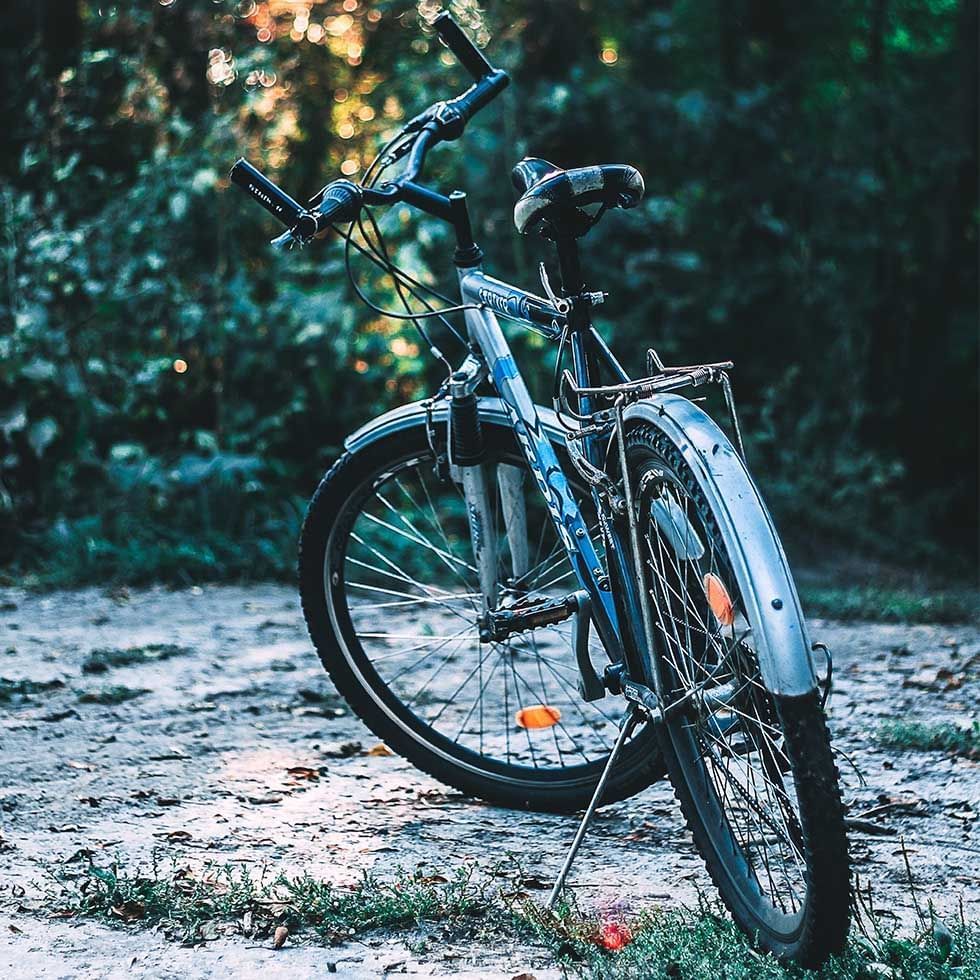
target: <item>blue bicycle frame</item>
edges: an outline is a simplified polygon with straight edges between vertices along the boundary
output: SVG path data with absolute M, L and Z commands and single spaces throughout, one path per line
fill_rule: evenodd
M 544 497 L 550 516 L 581 587 L 588 593 L 596 627 L 611 660 L 622 661 L 626 654 L 621 619 L 611 587 L 613 577 L 605 570 L 553 446 L 540 421 L 535 407 L 494 310 L 519 323 L 542 330 L 556 341 L 568 327 L 565 317 L 548 301 L 485 275 L 480 266 L 459 269 L 459 284 L 470 340 L 482 355 L 486 369 L 500 397 L 530 469 Z M 591 355 L 598 353 L 622 381 L 629 378 L 588 321 L 570 333 L 576 381 L 586 388 L 591 382 L 589 366 Z M 627 548 L 596 498 L 596 505 L 603 527 L 608 559 L 617 563 L 616 578 L 623 585 L 622 608 L 639 613 L 639 601 Z M 601 449 L 592 436 L 582 438 L 582 454 L 592 462 L 600 461 Z M 642 637 L 633 636 L 633 641 L 643 646 Z

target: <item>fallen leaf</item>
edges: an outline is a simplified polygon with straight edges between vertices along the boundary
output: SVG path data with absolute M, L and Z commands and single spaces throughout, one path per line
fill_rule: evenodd
M 314 781 L 318 780 L 320 776 L 320 772 L 315 769 L 303 766 L 295 766 L 287 768 L 287 772 L 293 779 Z
M 321 754 L 326 757 L 331 758 L 347 758 L 358 755 L 362 752 L 363 748 L 362 743 L 358 741 L 349 741 L 324 749 Z
M 155 833 L 154 836 L 162 838 L 169 842 L 176 843 L 185 842 L 193 839 L 193 835 L 189 832 L 182 830 L 175 830 L 175 831 Z
M 434 874 L 435 875 L 423 876 L 416 878 L 419 882 L 426 885 L 443 884 L 448 883 L 448 879 L 442 875 Z
M 273 804 L 282 802 L 283 797 L 277 794 L 269 793 L 269 794 L 250 796 L 247 797 L 247 802 L 258 805 L 269 804 Z
M 395 754 L 383 743 L 379 743 L 366 751 L 364 754 L 368 756 L 374 756 L 379 757 L 388 756 L 392 756 Z
M 111 910 L 114 915 L 126 922 L 132 922 L 141 919 L 145 913 L 145 906 L 140 902 L 133 900 L 129 900 L 117 906 L 113 906 Z
M 182 801 L 180 799 L 171 797 L 157 797 L 155 801 L 156 805 L 168 807 L 180 805 Z
M 8 924 L 8 928 L 12 933 L 17 934 L 23 934 L 23 930 L 12 923 Z
M 287 939 L 289 934 L 288 928 L 284 925 L 281 925 L 276 928 L 274 935 L 273 946 L 274 949 L 279 949 L 283 946 Z
M 552 883 L 545 881 L 534 875 L 529 875 L 518 880 L 517 885 L 522 888 L 543 890 L 552 888 Z
M 49 723 L 53 723 L 62 721 L 72 717 L 76 718 L 80 717 L 73 708 L 49 713 L 42 716 L 40 720 Z

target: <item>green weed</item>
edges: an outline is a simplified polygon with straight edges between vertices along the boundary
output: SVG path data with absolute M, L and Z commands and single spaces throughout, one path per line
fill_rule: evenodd
M 0 677 L 0 704 L 31 700 L 34 696 L 65 687 L 64 682 L 58 679 L 42 682 L 26 679 L 16 680 Z
M 940 751 L 975 759 L 980 759 L 980 721 L 975 721 L 968 729 L 949 723 L 937 723 L 933 724 L 910 721 L 893 721 L 883 724 L 877 731 L 878 740 L 886 747 L 899 749 L 929 751 Z
M 82 664 L 82 672 L 90 674 L 102 674 L 113 668 L 131 666 L 158 660 L 165 660 L 177 656 L 185 655 L 190 652 L 188 648 L 172 644 L 150 644 L 142 647 L 132 647 L 123 649 L 113 648 L 101 648 L 92 650 Z
M 843 620 L 864 620 L 881 622 L 942 623 L 975 622 L 980 616 L 980 598 L 975 591 L 939 591 L 927 594 L 909 590 L 885 588 L 874 586 L 842 588 L 803 586 L 800 590 L 804 610 L 808 615 Z
M 122 685 L 110 685 L 97 690 L 83 693 L 78 698 L 79 702 L 84 704 L 117 705 L 135 699 L 149 692 L 145 689 L 130 688 Z
M 882 929 L 869 937 L 854 930 L 845 952 L 813 974 L 782 965 L 775 957 L 762 953 L 716 907 L 706 904 L 695 910 L 655 910 L 633 915 L 624 911 L 588 915 L 566 905 L 553 915 L 528 899 L 517 870 L 479 873 L 471 866 L 441 875 L 402 874 L 390 881 L 367 875 L 354 886 L 338 886 L 306 876 L 254 874 L 248 869 L 213 865 L 196 872 L 174 866 L 168 874 L 154 867 L 150 874 L 93 866 L 81 877 L 61 884 L 48 900 L 60 914 L 94 918 L 108 924 L 157 928 L 172 939 L 191 943 L 231 934 L 267 940 L 283 924 L 294 938 L 334 945 L 371 932 L 398 933 L 408 946 L 424 955 L 433 926 L 442 937 L 467 938 L 483 946 L 504 941 L 551 955 L 568 974 L 598 980 L 644 980 L 680 976 L 688 980 L 787 980 L 808 977 L 836 980 L 901 977 L 909 980 L 980 979 L 980 928 L 964 921 L 948 927 L 934 918 L 909 937 Z

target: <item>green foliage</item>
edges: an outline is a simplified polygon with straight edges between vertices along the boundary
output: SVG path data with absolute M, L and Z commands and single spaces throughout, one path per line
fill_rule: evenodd
M 35 696 L 53 690 L 64 688 L 64 682 L 56 679 L 44 682 L 35 681 L 28 679 L 13 680 L 6 678 L 0 677 L 0 704 L 8 704 L 29 701 Z
M 906 721 L 894 721 L 886 723 L 879 728 L 877 734 L 878 740 L 887 747 L 910 750 L 931 751 L 940 751 L 975 759 L 980 759 L 980 721 L 974 721 L 970 727 L 965 728 L 949 723 L 931 724 Z
M 209 864 L 200 874 L 174 868 L 165 874 L 155 867 L 150 875 L 92 865 L 85 879 L 51 897 L 64 910 L 114 923 L 138 922 L 145 927 L 159 927 L 169 936 L 188 944 L 215 937 L 214 926 L 231 920 L 248 921 L 251 925 L 238 927 L 248 935 L 269 936 L 277 925 L 284 924 L 293 932 L 307 928 L 328 945 L 341 942 L 369 930 L 416 927 L 424 923 L 459 924 L 488 911 L 487 889 L 474 883 L 471 871 L 464 869 L 450 877 L 405 874 L 390 882 L 367 875 L 354 887 L 340 887 L 304 875 L 293 877 L 283 875 L 255 878 L 249 869 Z
M 50 584 L 290 575 L 302 504 L 350 430 L 375 413 L 433 389 L 441 370 L 424 359 L 409 326 L 382 321 L 352 300 L 336 243 L 280 256 L 267 249 L 271 221 L 227 183 L 227 166 L 244 151 L 302 199 L 347 163 L 362 169 L 382 136 L 431 101 L 465 86 L 460 67 L 444 63 L 408 0 L 363 3 L 342 22 L 340 2 L 317 5 L 315 17 L 329 21 L 319 40 L 292 40 L 293 13 L 280 15 L 268 44 L 256 32 L 267 4 L 121 1 L 109 7 L 74 1 L 19 5 L 0 40 L 0 70 L 16 82 L 0 94 L 6 129 L 0 153 L 0 536 L 4 575 Z M 542 245 L 514 237 L 507 172 L 525 151 L 571 166 L 624 158 L 642 169 L 649 191 L 636 213 L 607 218 L 586 241 L 590 286 L 611 290 L 600 326 L 634 372 L 652 342 L 668 362 L 733 358 L 751 461 L 786 537 L 804 558 L 830 545 L 956 572 L 976 565 L 976 0 L 810 5 L 779 3 L 566 5 L 560 16 L 543 0 L 504 0 L 483 17 L 472 2 L 452 6 L 515 78 L 512 86 L 454 147 L 431 156 L 434 186 L 467 188 L 476 231 L 495 273 L 530 286 Z M 409 272 L 452 291 L 447 230 L 398 206 L 383 220 L 391 249 Z M 545 398 L 554 355 L 533 336 L 514 340 L 537 394 Z M 362 267 L 360 280 L 384 306 L 396 304 L 390 286 Z M 459 351 L 440 327 L 437 343 L 455 358 Z
M 147 693 L 147 689 L 136 689 L 121 685 L 109 685 L 96 690 L 82 693 L 78 699 L 80 703 L 110 706 L 118 705 L 137 698 Z
M 805 612 L 809 615 L 844 620 L 863 620 L 880 622 L 933 623 L 949 623 L 975 621 L 980 617 L 980 604 L 976 590 L 949 590 L 932 593 L 871 585 L 862 587 L 855 586 L 850 588 L 801 586 L 800 593 Z
M 112 648 L 102 648 L 92 649 L 82 664 L 82 672 L 90 674 L 103 674 L 114 668 L 138 665 L 184 655 L 190 652 L 189 648 L 183 647 L 173 644 L 150 644 L 143 647 L 132 647 L 124 649 Z
M 469 866 L 441 874 L 401 874 L 390 880 L 367 875 L 353 887 L 338 886 L 303 875 L 295 877 L 262 873 L 257 877 L 248 869 L 210 864 L 200 871 L 153 868 L 150 873 L 92 865 L 81 878 L 66 881 L 48 895 L 48 904 L 60 913 L 99 919 L 108 924 L 158 928 L 171 938 L 188 944 L 232 934 L 267 940 L 283 924 L 292 936 L 334 945 L 371 933 L 401 933 L 410 946 L 424 949 L 427 940 L 418 931 L 439 924 L 441 939 L 476 935 L 486 943 L 503 940 L 547 948 L 569 975 L 609 980 L 683 976 L 689 980 L 822 978 L 829 980 L 900 977 L 911 979 L 980 978 L 980 929 L 965 921 L 949 926 L 935 918 L 910 937 L 879 926 L 863 934 L 855 931 L 844 954 L 813 973 L 782 966 L 774 957 L 761 954 L 739 930 L 715 908 L 587 915 L 565 906 L 552 915 L 524 897 L 518 886 L 523 876 L 518 868 L 495 868 L 489 878 Z M 608 951 L 609 929 L 626 943 L 613 952 Z

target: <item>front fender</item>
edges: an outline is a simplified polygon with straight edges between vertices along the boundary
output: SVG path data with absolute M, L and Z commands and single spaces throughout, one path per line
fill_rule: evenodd
M 675 394 L 665 394 L 631 404 L 624 416 L 627 423 L 646 422 L 663 431 L 682 454 L 706 498 L 722 532 L 749 621 L 763 678 L 770 692 L 780 695 L 806 695 L 815 689 L 816 681 L 804 619 L 788 564 L 773 523 L 752 478 L 725 434 L 704 411 L 687 399 Z
M 369 421 L 347 437 L 344 442 L 345 450 L 355 452 L 381 439 L 424 422 L 426 412 L 424 401 L 417 401 L 393 409 Z M 511 423 L 501 398 L 487 396 L 478 398 L 479 414 L 482 419 L 500 424 L 509 428 Z M 563 445 L 565 441 L 564 432 L 553 410 L 536 404 L 536 412 L 543 428 L 552 442 Z M 448 415 L 448 401 L 444 399 L 433 404 L 432 420 L 445 425 Z

